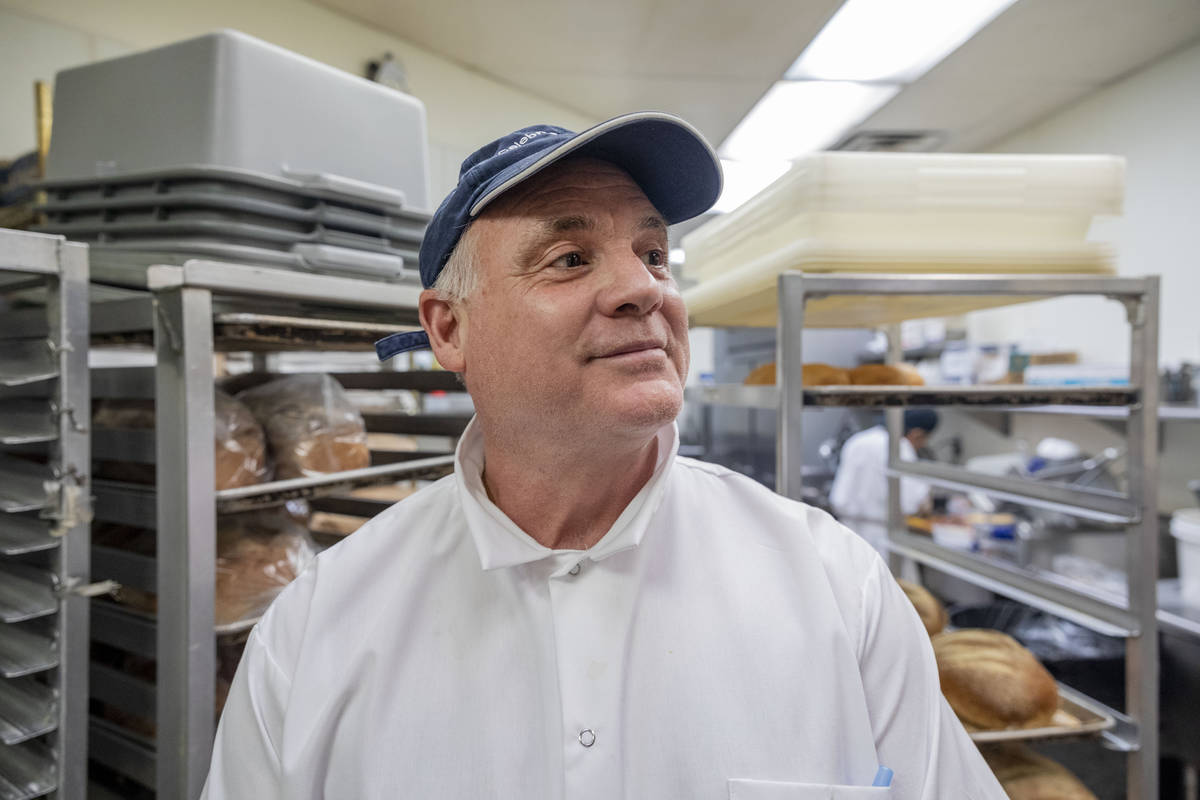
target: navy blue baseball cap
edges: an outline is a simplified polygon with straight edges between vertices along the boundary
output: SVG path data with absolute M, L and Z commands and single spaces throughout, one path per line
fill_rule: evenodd
M 585 156 L 610 162 L 625 170 L 670 225 L 705 213 L 720 196 L 723 180 L 719 158 L 697 129 L 676 116 L 659 112 L 639 112 L 616 117 L 580 133 L 549 125 L 535 125 L 517 130 L 480 148 L 462 163 L 457 185 L 439 206 L 426 230 L 419 253 L 419 266 L 423 287 L 431 288 L 470 222 L 494 200 L 547 167 L 568 156 Z M 429 347 L 429 340 L 424 330 L 393 334 L 375 343 L 381 361 L 405 351 Z

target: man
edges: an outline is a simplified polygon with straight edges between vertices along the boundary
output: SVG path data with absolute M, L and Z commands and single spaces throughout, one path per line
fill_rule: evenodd
M 835 478 L 830 491 L 830 503 L 837 516 L 883 553 L 886 549 L 886 524 L 888 520 L 888 484 L 886 472 L 888 460 L 889 433 L 882 424 L 853 434 L 843 445 Z M 915 461 L 919 450 L 924 447 L 939 421 L 937 413 L 930 409 L 909 409 L 904 412 L 904 434 L 899 443 L 900 458 L 905 461 Z M 905 477 L 900 482 L 901 511 L 906 515 L 913 515 L 929 508 L 931 490 L 928 484 L 917 479 Z
M 688 362 L 686 312 L 667 264 L 667 225 L 701 213 L 718 198 L 721 180 L 717 158 L 699 134 L 678 118 L 648 112 L 616 118 L 578 135 L 549 125 L 527 128 L 488 144 L 464 162 L 458 185 L 436 212 L 421 250 L 421 331 L 381 341 L 381 355 L 429 344 L 441 364 L 461 374 L 477 410 L 457 449 L 455 473 L 394 506 L 325 554 L 281 595 L 251 635 L 220 724 L 206 791 L 208 798 L 635 798 L 1003 798 L 1003 794 L 940 695 L 932 654 L 921 624 L 875 553 L 824 513 L 777 496 L 722 467 L 678 458 L 675 426 Z M 891 789 L 870 787 L 882 767 L 895 771 Z

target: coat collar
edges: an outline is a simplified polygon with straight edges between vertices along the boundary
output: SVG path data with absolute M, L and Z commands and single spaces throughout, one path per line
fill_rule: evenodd
M 587 559 L 595 561 L 639 545 L 660 502 L 667 482 L 666 478 L 678 448 L 678 432 L 675 423 L 665 425 L 657 434 L 658 450 L 654 473 L 602 538 L 587 551 L 550 549 L 540 544 L 522 530 L 489 499 L 482 481 L 483 463 L 483 434 L 473 418 L 459 440 L 455 460 L 455 481 L 460 502 L 483 569 L 488 570 L 529 563 L 570 553 L 586 552 Z

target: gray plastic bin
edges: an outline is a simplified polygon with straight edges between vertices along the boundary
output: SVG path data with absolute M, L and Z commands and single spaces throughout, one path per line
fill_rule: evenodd
M 222 31 L 160 48 L 63 71 L 57 75 L 54 102 L 55 131 L 47 164 L 48 179 L 91 178 L 190 165 L 213 165 L 290 179 L 302 185 L 400 207 L 426 210 L 429 204 L 428 149 L 424 106 L 418 99 L 235 31 Z

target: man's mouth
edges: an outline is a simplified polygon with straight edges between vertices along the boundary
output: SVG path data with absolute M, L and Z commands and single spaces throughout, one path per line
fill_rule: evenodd
M 648 339 L 625 343 L 605 351 L 594 358 L 610 358 L 654 350 L 665 350 L 665 346 L 661 341 Z

